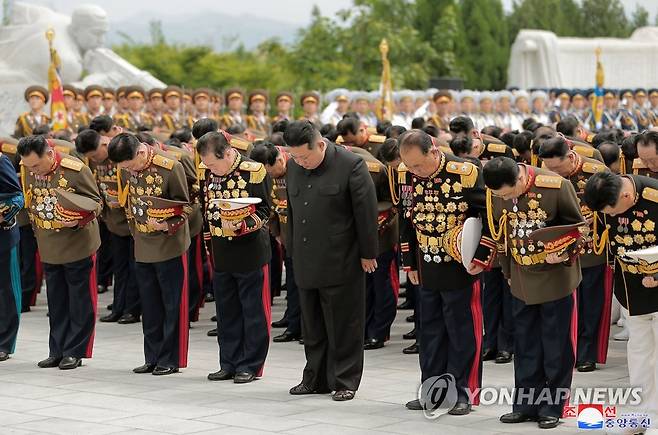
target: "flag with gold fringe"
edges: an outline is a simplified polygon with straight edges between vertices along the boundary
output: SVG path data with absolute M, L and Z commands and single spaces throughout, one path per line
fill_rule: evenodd
M 596 60 L 595 87 L 595 97 L 593 107 L 593 111 L 596 129 L 601 129 L 602 125 L 601 121 L 603 112 L 604 80 L 604 73 L 603 66 L 600 60 L 601 48 L 599 47 L 595 50 Z
M 53 42 L 55 34 L 53 29 L 49 28 L 46 32 L 46 37 L 48 41 L 50 54 L 50 64 L 48 72 L 48 87 L 50 95 L 52 127 L 53 131 L 63 130 L 67 128 L 67 113 L 64 101 L 63 89 L 63 85 L 60 72 L 61 62 L 56 50 L 53 45 Z
M 390 64 L 388 58 L 389 45 L 386 39 L 382 39 L 379 47 L 382 59 L 382 71 L 380 85 L 380 101 L 377 107 L 377 115 L 379 119 L 391 121 L 394 109 L 393 102 L 393 95 L 391 75 Z

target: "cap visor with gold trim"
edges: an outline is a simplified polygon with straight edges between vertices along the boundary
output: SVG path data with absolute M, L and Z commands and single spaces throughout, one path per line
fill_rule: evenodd
M 582 237 L 583 232 L 588 231 L 587 222 L 580 223 L 546 227 L 538 229 L 530 233 L 528 238 L 536 242 L 542 242 L 544 246 L 544 252 L 548 254 L 555 253 L 562 254 Z
M 87 216 L 88 214 L 97 210 L 99 206 L 97 202 L 90 198 L 71 192 L 61 189 L 56 189 L 55 191 L 57 199 L 57 203 L 55 207 L 55 214 L 60 221 L 71 221 L 80 220 Z
M 224 199 L 215 199 L 210 202 L 220 209 L 220 215 L 222 219 L 232 221 L 241 220 L 253 213 L 256 205 L 262 202 L 261 198 L 251 197 L 245 197 L 247 198 Z

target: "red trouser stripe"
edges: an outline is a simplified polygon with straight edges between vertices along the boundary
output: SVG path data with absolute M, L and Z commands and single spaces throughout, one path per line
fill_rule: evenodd
M 97 312 L 97 307 L 98 295 L 97 290 L 96 261 L 96 254 L 91 255 L 92 263 L 92 268 L 90 273 L 89 282 L 89 289 L 90 299 L 92 304 L 92 308 L 94 316 L 94 327 L 91 333 L 87 346 L 85 354 L 85 358 L 90 358 L 92 357 L 94 341 L 95 337 L 95 324 Z
M 183 285 L 181 291 L 181 301 L 179 307 L 179 319 L 178 323 L 179 331 L 179 339 L 178 356 L 179 368 L 183 368 L 187 367 L 188 357 L 189 335 L 189 318 L 188 275 L 188 262 L 187 255 L 185 252 L 181 257 L 183 268 Z
M 470 304 L 473 324 L 473 328 L 475 343 L 475 352 L 472 365 L 468 379 L 468 387 L 472 393 L 477 392 L 473 397 L 473 401 L 472 405 L 479 405 L 480 400 L 479 391 L 481 385 L 480 372 L 483 325 L 483 317 L 481 303 L 481 284 L 479 279 L 473 283 L 472 290 L 472 295 Z
M 267 264 L 262 267 L 263 273 L 262 302 L 263 310 L 267 327 L 268 339 L 271 332 L 271 305 L 270 286 L 270 282 L 269 265 Z M 257 377 L 261 377 L 263 374 L 264 366 L 261 366 L 256 375 Z
M 606 363 L 608 350 L 610 329 L 610 323 L 612 300 L 614 271 L 611 266 L 606 265 L 604 275 L 604 284 L 603 288 L 604 294 L 604 301 L 599 322 L 597 342 L 597 363 L 604 364 Z

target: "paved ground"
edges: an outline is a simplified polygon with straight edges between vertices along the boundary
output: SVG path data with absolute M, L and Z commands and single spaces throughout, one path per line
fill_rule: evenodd
M 504 425 L 498 422 L 499 415 L 509 410 L 504 406 L 479 406 L 468 417 L 443 416 L 434 421 L 426 420 L 421 413 L 406 410 L 402 404 L 415 397 L 419 376 L 417 356 L 402 355 L 401 349 L 409 343 L 400 337 L 411 328 L 404 320 L 409 311 L 400 311 L 392 332 L 393 339 L 382 349 L 367 352 L 362 386 L 353 402 L 334 403 L 329 396 L 290 396 L 287 389 L 298 383 L 304 362 L 303 347 L 296 343 L 271 344 L 263 379 L 245 385 L 206 381 L 206 374 L 218 368 L 218 349 L 216 340 L 206 336 L 213 308 L 208 305 L 203 309 L 201 319 L 190 332 L 190 366 L 179 374 L 163 377 L 133 374 L 130 369 L 143 363 L 141 325 L 98 324 L 94 357 L 78 369 L 66 372 L 55 369 L 38 369 L 35 363 L 48 355 L 46 306 L 42 293 L 37 307 L 23 316 L 16 356 L 0 365 L 0 434 L 52 433 L 57 434 L 199 433 L 254 434 L 272 433 L 305 434 L 439 433 L 446 434 L 538 433 L 536 424 Z M 574 386 L 627 386 L 628 378 L 625 362 L 625 343 L 612 342 L 608 365 L 594 373 L 575 374 Z M 487 361 L 484 367 L 484 386 L 513 386 L 512 364 L 499 365 Z M 564 422 L 550 433 L 577 433 L 575 418 Z M 273 319 L 280 319 L 285 302 L 278 297 L 273 308 Z M 100 296 L 101 315 L 111 298 L 108 293 Z

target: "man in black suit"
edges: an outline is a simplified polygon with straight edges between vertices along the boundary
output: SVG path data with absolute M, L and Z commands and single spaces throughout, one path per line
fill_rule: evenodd
M 356 154 L 323 139 L 310 121 L 297 121 L 290 124 L 284 135 L 292 159 L 287 163 L 288 233 L 287 248 L 293 259 L 296 281 L 299 288 L 304 343 L 307 362 L 301 383 L 290 390 L 290 394 L 321 394 L 334 390 L 333 401 L 352 400 L 362 377 L 365 315 L 365 272 L 372 273 L 376 270 L 377 244 L 377 204 L 375 188 L 364 160 Z

